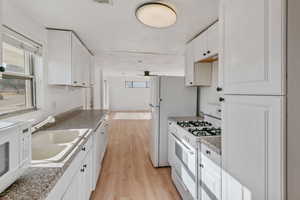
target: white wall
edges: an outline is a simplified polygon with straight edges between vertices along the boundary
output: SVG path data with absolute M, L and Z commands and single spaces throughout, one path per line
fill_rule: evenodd
M 94 108 L 97 109 L 102 109 L 103 107 L 103 77 L 103 73 L 101 68 L 97 68 L 95 69 L 94 78 Z
M 200 92 L 200 111 L 204 112 L 206 114 L 212 115 L 217 117 L 221 117 L 221 113 L 217 111 L 221 108 L 220 107 L 219 98 L 220 96 L 216 90 L 216 89 L 218 86 L 218 62 L 214 62 L 212 65 L 212 85 L 209 87 L 201 87 Z
M 126 111 L 145 110 L 149 110 L 150 90 L 149 88 L 125 88 L 125 81 L 145 81 L 149 79 L 142 77 L 109 77 L 107 78 L 109 89 L 109 96 L 110 110 L 115 111 Z
M 17 6 L 12 4 L 9 0 L 3 0 L 3 23 L 11 28 L 24 35 L 42 44 L 44 52 L 43 58 L 43 62 L 40 62 L 40 65 L 37 70 L 38 74 L 37 73 L 38 107 L 41 110 L 37 113 L 31 113 L 24 116 L 34 117 L 35 114 L 40 118 L 44 117 L 50 114 L 57 114 L 83 105 L 83 99 L 82 97 L 83 93 L 82 89 L 78 88 L 67 87 L 61 86 L 51 86 L 47 84 L 48 79 L 47 74 L 47 43 L 46 30 L 44 26 L 36 22 L 30 18 L 21 10 Z

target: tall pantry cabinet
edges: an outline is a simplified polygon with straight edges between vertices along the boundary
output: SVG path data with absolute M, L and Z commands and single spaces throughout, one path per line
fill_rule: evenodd
M 285 107 L 286 103 L 285 92 L 286 75 L 285 70 L 285 31 L 285 0 L 221 0 L 220 7 L 220 19 L 221 45 L 220 54 L 221 80 L 219 84 L 222 90 L 222 116 L 222 200 L 285 200 Z

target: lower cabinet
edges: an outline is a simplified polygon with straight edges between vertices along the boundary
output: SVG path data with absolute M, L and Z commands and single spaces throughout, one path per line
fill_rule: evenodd
M 94 161 L 94 181 L 93 186 L 95 189 L 97 182 L 97 181 L 100 175 L 100 173 L 102 166 L 102 161 L 104 157 L 106 151 L 108 140 L 108 123 L 105 119 L 101 124 L 95 131 L 95 135 L 94 144 L 95 148 L 94 149 L 94 158 L 93 163 Z
M 91 148 L 90 150 L 85 157 L 81 163 L 79 168 L 76 171 L 75 175 L 74 175 L 70 184 L 67 190 L 62 199 L 65 200 L 89 200 L 90 198 L 91 193 L 93 189 L 93 152 Z
M 200 164 L 198 169 L 199 185 L 198 195 L 200 200 L 221 200 L 221 182 L 222 184 L 221 177 L 221 156 L 210 150 L 206 145 L 202 144 L 201 145 L 201 150 L 199 154 L 198 153 L 199 157 L 198 159 Z
M 223 139 L 222 144 L 222 200 L 280 200 L 284 200 L 284 188 L 282 183 L 284 183 L 284 159 L 285 161 L 284 124 L 283 118 L 284 112 L 284 97 L 278 96 L 249 96 L 225 95 L 225 99 L 222 111 L 223 115 L 222 128 L 222 135 Z

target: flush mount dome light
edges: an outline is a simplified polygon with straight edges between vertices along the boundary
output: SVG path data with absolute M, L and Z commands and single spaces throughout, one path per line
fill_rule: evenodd
M 176 23 L 177 17 L 176 13 L 170 6 L 160 3 L 155 3 L 147 3 L 142 5 L 137 8 L 136 12 L 136 16 L 139 21 L 144 24 L 151 27 L 159 28 L 163 28 L 168 27 Z

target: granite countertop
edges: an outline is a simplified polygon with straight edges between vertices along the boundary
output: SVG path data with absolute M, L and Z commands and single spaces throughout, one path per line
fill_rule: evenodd
M 184 116 L 178 117 L 174 116 L 176 117 L 170 117 L 168 118 L 169 120 L 177 122 L 178 121 L 187 121 L 198 120 L 202 120 L 205 118 L 198 116 Z
M 221 136 L 206 136 L 201 138 L 201 142 L 207 145 L 211 150 L 220 155 L 222 154 L 221 151 L 222 153 L 221 147 L 222 149 L 221 142 Z
M 80 147 L 88 141 L 88 138 L 93 134 L 88 134 L 78 146 L 74 149 L 72 154 L 68 160 L 64 163 L 62 167 L 36 167 L 32 166 L 13 184 L 5 191 L 0 194 L 0 200 L 41 200 L 46 199 L 47 196 L 51 191 L 62 176 L 73 160 L 80 151 Z M 64 115 L 56 117 L 56 123 L 52 124 L 42 130 L 52 130 L 75 129 L 85 129 L 94 130 L 98 125 L 106 114 L 106 111 L 98 110 L 77 110 Z

